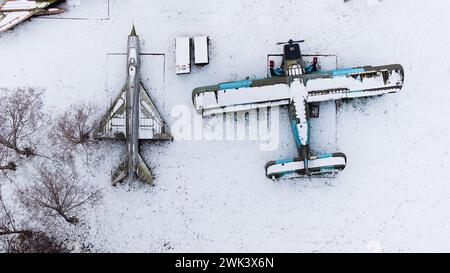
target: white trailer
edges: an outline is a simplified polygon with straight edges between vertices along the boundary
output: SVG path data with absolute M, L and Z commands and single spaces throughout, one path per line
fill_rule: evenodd
M 190 38 L 188 37 L 177 37 L 176 40 L 176 73 L 179 74 L 189 74 L 191 70 L 190 65 L 191 67 L 190 60 Z
M 205 65 L 209 63 L 209 38 L 206 36 L 195 36 L 194 39 L 194 61 L 196 65 Z

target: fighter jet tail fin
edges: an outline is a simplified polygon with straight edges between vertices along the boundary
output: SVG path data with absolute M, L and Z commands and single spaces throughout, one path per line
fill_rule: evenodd
M 153 185 L 153 177 L 152 173 L 150 169 L 147 165 L 139 153 L 138 157 L 137 174 L 140 180 L 151 185 Z
M 139 153 L 138 155 L 138 160 L 136 168 L 136 174 L 137 176 L 141 181 L 146 183 L 150 185 L 153 185 L 153 176 L 151 170 L 143 159 L 141 155 Z M 128 173 L 128 164 L 126 159 L 127 157 L 126 155 L 125 158 L 120 164 L 114 172 L 112 176 L 112 185 L 115 186 L 123 181 L 128 178 L 129 174 Z
M 112 176 L 112 185 L 115 186 L 119 183 L 126 179 L 128 176 L 128 172 L 127 174 L 128 169 L 128 165 L 126 160 L 122 161 L 115 171 Z

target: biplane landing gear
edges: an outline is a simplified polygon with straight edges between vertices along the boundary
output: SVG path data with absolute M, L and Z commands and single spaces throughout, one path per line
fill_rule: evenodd
M 310 116 L 312 118 L 319 118 L 320 116 L 320 104 L 316 103 L 311 103 L 309 104 Z

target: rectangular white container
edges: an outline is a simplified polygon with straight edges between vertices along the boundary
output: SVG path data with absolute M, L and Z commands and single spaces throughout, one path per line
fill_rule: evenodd
M 176 39 L 176 73 L 179 74 L 189 74 L 191 70 L 190 65 L 190 38 L 188 37 L 179 37 L 177 38 Z
M 195 36 L 194 39 L 194 61 L 196 65 L 205 65 L 209 63 L 209 44 L 208 37 L 206 36 Z

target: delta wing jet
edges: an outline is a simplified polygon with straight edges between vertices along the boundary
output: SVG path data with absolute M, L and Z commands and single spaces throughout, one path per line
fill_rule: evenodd
M 302 56 L 299 43 L 304 41 L 290 41 L 284 44 L 283 60 L 282 67 L 275 69 L 271 67 L 272 77 L 263 79 L 228 82 L 194 89 L 192 95 L 193 103 L 196 111 L 204 116 L 227 112 L 234 112 L 279 105 L 288 105 L 290 120 L 299 156 L 293 159 L 272 161 L 266 164 L 266 176 L 275 179 L 285 175 L 294 176 L 307 176 L 334 173 L 344 169 L 347 162 L 346 156 L 340 152 L 322 155 L 313 155 L 310 149 L 310 132 L 311 104 L 325 101 L 377 96 L 400 91 L 404 81 L 404 71 L 401 65 L 397 64 L 373 67 L 369 66 L 329 71 L 318 71 L 315 61 L 309 65 L 305 65 Z
M 8 30 L 14 27 L 24 21 L 34 16 L 50 15 L 62 13 L 66 9 L 53 7 L 53 6 L 59 2 L 63 2 L 60 0 L 0 0 L 0 33 Z
M 126 179 L 130 182 L 137 178 L 149 184 L 153 184 L 153 176 L 150 169 L 143 159 L 139 152 L 139 140 L 170 140 L 172 139 L 167 126 L 145 88 L 140 79 L 140 56 L 139 39 L 133 26 L 132 31 L 128 38 L 127 63 L 127 82 L 101 121 L 100 126 L 96 134 L 96 139 L 126 140 L 126 155 L 125 159 L 116 170 L 112 178 L 112 184 L 114 185 Z

